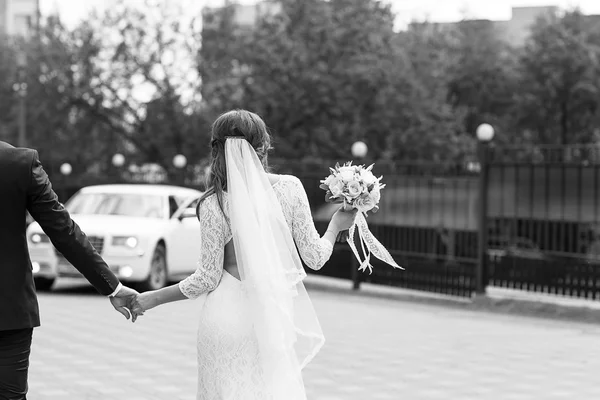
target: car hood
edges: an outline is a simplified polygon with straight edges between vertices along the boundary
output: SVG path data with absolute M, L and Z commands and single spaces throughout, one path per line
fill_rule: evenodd
M 164 225 L 165 221 L 161 219 L 157 219 L 133 217 L 124 216 L 102 215 L 94 215 L 72 214 L 72 219 L 80 226 L 81 230 L 87 234 L 109 234 L 113 236 L 118 235 L 126 235 L 151 232 L 155 231 Z M 40 226 L 36 221 L 28 227 L 28 232 L 43 232 Z

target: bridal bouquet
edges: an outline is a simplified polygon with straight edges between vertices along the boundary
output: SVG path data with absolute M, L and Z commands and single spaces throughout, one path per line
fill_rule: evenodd
M 378 211 L 378 205 L 381 198 L 381 191 L 386 185 L 381 183 L 382 177 L 377 178 L 372 171 L 373 165 L 366 167 L 359 165 L 355 166 L 350 162 L 341 165 L 337 164 L 334 168 L 330 168 L 331 174 L 321 182 L 320 188 L 326 191 L 326 202 L 343 204 L 344 209 L 358 209 L 354 224 L 348 232 L 347 241 L 360 264 L 359 269 L 364 272 L 368 267 L 370 274 L 373 266 L 369 263 L 371 254 L 395 268 L 400 268 L 393 259 L 387 250 L 373 235 L 368 228 L 366 217 L 368 212 L 374 213 Z M 361 259 L 354 242 L 354 234 L 357 229 L 361 246 L 365 259 Z

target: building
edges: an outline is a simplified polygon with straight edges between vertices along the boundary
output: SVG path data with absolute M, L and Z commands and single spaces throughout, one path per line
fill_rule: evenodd
M 555 15 L 559 12 L 559 8 L 555 6 L 541 6 L 537 7 L 513 7 L 511 20 L 505 21 L 494 21 L 499 31 L 503 33 L 507 42 L 515 46 L 522 46 L 525 42 L 529 35 L 531 27 L 537 20 L 539 18 L 550 15 Z
M 492 24 L 503 37 L 505 41 L 513 46 L 518 47 L 523 46 L 530 34 L 532 25 L 540 18 L 550 15 L 556 15 L 560 12 L 560 8 L 555 6 L 537 6 L 535 7 L 513 7 L 511 19 L 502 21 L 486 21 Z M 448 23 L 433 23 L 432 25 L 439 28 L 452 27 L 456 25 L 455 21 Z M 600 16 L 594 15 L 590 15 L 588 18 L 598 20 Z M 473 22 L 482 22 L 482 20 L 473 20 Z
M 250 28 L 255 25 L 259 17 L 276 14 L 281 11 L 281 5 L 278 1 L 270 0 L 264 0 L 254 4 L 240 4 L 229 1 L 225 1 L 223 7 L 205 7 L 203 10 L 203 29 L 210 29 L 220 22 L 219 14 L 225 11 L 229 12 L 235 25 L 242 27 L 246 27 Z
M 269 0 L 258 1 L 256 4 L 239 4 L 234 2 L 226 1 L 223 7 L 213 8 L 203 8 L 203 22 L 209 26 L 214 19 L 206 18 L 223 10 L 228 9 L 232 14 L 233 20 L 236 25 L 243 27 L 252 27 L 257 21 L 259 17 L 276 14 L 281 11 L 281 4 L 277 1 Z
M 524 44 L 529 35 L 530 29 L 537 19 L 549 15 L 555 15 L 560 12 L 560 8 L 556 6 L 534 6 L 530 7 L 512 7 L 512 14 L 510 20 L 490 21 L 509 44 L 518 47 Z M 231 1 L 225 0 L 223 7 L 211 8 L 205 8 L 203 12 L 203 21 L 204 27 L 210 29 L 221 21 L 217 16 L 222 11 L 227 9 L 231 13 L 233 21 L 237 26 L 242 27 L 251 28 L 261 16 L 277 14 L 281 11 L 281 4 L 275 0 L 263 0 L 255 4 L 247 5 L 242 5 Z M 442 28 L 455 26 L 455 22 L 447 23 L 434 23 L 431 25 Z M 600 19 L 600 16 L 589 16 L 589 18 Z
M 31 28 L 37 25 L 39 18 L 39 0 L 0 0 L 0 34 L 15 35 L 21 35 L 26 36 L 30 34 Z

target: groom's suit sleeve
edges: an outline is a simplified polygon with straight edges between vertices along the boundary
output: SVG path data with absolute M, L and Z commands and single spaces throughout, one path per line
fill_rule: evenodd
M 58 197 L 52 189 L 50 181 L 39 160 L 37 151 L 31 150 L 32 155 L 30 181 L 27 196 L 27 208 L 31 215 L 40 225 L 58 251 L 95 287 L 97 291 L 106 296 L 113 294 L 119 286 L 120 282 L 94 248 L 79 227 L 71 218 L 64 206 L 58 201 Z

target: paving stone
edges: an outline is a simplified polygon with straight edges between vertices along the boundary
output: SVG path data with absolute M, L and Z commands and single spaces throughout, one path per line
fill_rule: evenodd
M 380 298 L 359 297 L 319 289 L 310 292 L 327 339 L 325 347 L 305 370 L 304 378 L 310 400 L 390 400 L 394 399 L 423 400 L 472 399 L 483 400 L 520 400 L 588 398 L 600 398 L 597 373 L 600 369 L 600 327 L 594 325 L 450 308 L 439 305 L 413 303 Z M 196 388 L 196 329 L 202 300 L 173 303 L 151 311 L 133 324 L 114 311 L 107 300 L 88 289 L 65 289 L 39 295 L 43 326 L 35 330 L 30 372 L 30 400 L 96 400 L 114 398 L 133 400 L 194 400 Z

